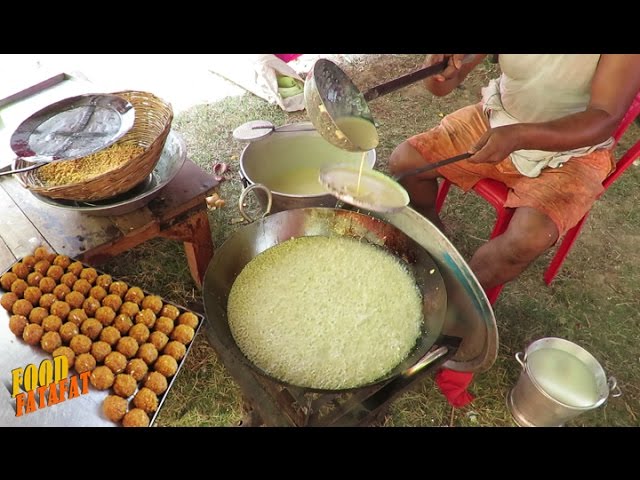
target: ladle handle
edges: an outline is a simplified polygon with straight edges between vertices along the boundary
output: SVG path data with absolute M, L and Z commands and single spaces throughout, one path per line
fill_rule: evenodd
M 379 85 L 368 90 L 364 94 L 364 99 L 368 102 L 375 99 L 421 80 L 441 72 L 445 69 L 448 64 L 448 59 L 443 60 L 445 61 L 426 67 L 422 68 L 411 73 L 407 74 L 385 83 Z
M 398 181 L 408 176 L 410 176 L 436 169 L 446 165 L 460 161 L 471 157 L 474 153 L 467 152 L 444 160 L 436 162 L 420 168 L 404 172 L 394 176 L 394 180 Z
M 51 162 L 44 162 L 40 163 L 36 163 L 23 168 L 10 170 L 6 171 L 0 171 L 0 176 L 10 175 L 18 173 L 21 173 L 36 169 L 42 166 L 46 165 Z
M 439 73 L 443 71 L 446 67 L 448 65 L 449 59 L 447 58 L 441 62 L 418 70 L 372 88 L 364 93 L 364 99 L 368 102 L 377 98 L 414 83 L 418 81 Z M 466 54 L 461 63 L 465 64 L 468 63 L 475 58 L 475 54 Z

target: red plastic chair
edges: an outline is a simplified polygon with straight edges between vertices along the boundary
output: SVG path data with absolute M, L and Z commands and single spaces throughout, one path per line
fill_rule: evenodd
M 503 233 L 507 228 L 515 209 L 504 207 L 508 191 L 504 184 L 498 181 L 490 179 L 482 179 L 472 188 L 476 193 L 487 200 L 496 209 L 496 222 L 489 238 L 493 238 Z M 588 211 L 579 222 L 566 233 L 559 246 L 556 253 L 544 274 L 544 280 L 547 285 L 551 284 L 583 226 L 588 215 Z M 640 155 L 640 139 L 617 161 L 616 170 L 603 182 L 604 192 Z M 629 126 L 640 113 L 640 91 L 613 135 L 616 145 Z M 452 183 L 444 178 L 439 187 L 436 202 L 436 211 L 440 212 Z M 489 300 L 493 305 L 504 285 L 500 285 L 486 291 Z

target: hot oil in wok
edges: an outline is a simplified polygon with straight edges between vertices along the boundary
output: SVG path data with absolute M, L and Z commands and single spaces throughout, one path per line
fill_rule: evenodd
M 300 237 L 282 243 L 263 252 L 246 265 L 233 284 L 228 301 L 228 317 L 230 329 L 241 351 L 257 366 L 272 376 L 284 382 L 304 387 L 322 389 L 347 389 L 370 383 L 384 376 L 408 356 L 421 332 L 422 316 L 422 297 L 411 274 L 399 260 L 380 248 L 350 237 Z

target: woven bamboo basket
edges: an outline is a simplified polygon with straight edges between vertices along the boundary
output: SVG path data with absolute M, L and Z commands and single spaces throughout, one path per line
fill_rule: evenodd
M 172 123 L 173 113 L 171 104 L 148 92 L 127 90 L 113 93 L 128 100 L 135 107 L 135 118 L 133 128 L 116 144 L 132 144 L 144 148 L 143 152 L 121 165 L 104 173 L 80 182 L 54 186 L 45 186 L 37 174 L 37 169 L 17 175 L 23 185 L 30 190 L 46 197 L 70 200 L 87 201 L 103 200 L 126 192 L 148 178 L 160 158 Z M 30 164 L 18 159 L 15 163 L 16 167 L 26 166 Z

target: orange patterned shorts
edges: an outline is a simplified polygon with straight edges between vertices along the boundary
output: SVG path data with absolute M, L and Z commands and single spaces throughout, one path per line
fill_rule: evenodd
M 587 155 L 572 158 L 560 168 L 545 168 L 539 176 L 534 178 L 526 177 L 519 172 L 508 158 L 497 164 L 476 164 L 465 160 L 439 168 L 438 173 L 465 191 L 469 191 L 480 179 L 489 178 L 502 182 L 510 189 L 505 206 L 514 208 L 521 207 L 531 207 L 547 215 L 556 225 L 561 236 L 578 222 L 590 209 L 597 198 L 603 191 L 602 182 L 615 168 L 615 160 L 611 150 L 598 150 Z M 409 144 L 420 153 L 428 164 L 468 151 L 489 128 L 488 120 L 483 113 L 481 104 L 475 104 L 461 109 L 443 118 L 440 125 L 428 131 L 409 138 Z

